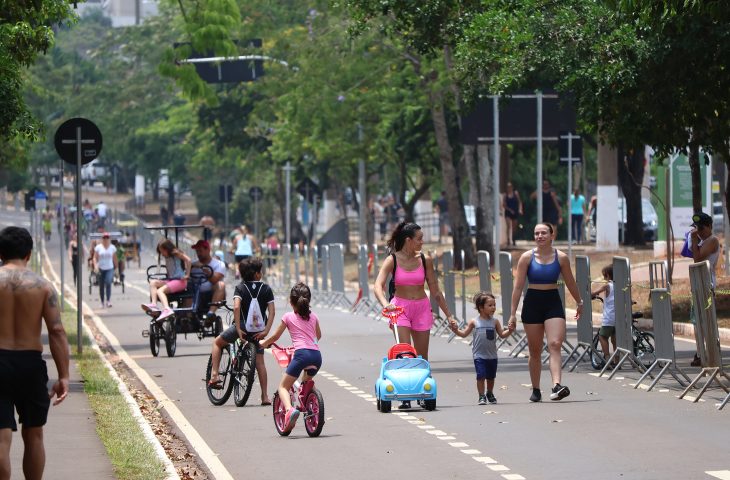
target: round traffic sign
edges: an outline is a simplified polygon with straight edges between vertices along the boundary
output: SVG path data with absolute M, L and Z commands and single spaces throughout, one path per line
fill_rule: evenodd
M 250 188 L 249 193 L 251 200 L 256 201 L 260 201 L 263 197 L 263 191 L 260 187 L 256 186 Z
M 97 158 L 101 151 L 102 147 L 102 135 L 98 127 L 88 119 L 78 117 L 67 120 L 56 131 L 54 138 L 54 143 L 56 151 L 63 160 L 74 165 L 79 161 L 79 155 L 82 166 Z

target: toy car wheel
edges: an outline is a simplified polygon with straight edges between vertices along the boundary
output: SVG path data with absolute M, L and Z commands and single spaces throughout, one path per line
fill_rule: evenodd
M 430 399 L 428 400 L 424 400 L 423 402 L 423 406 L 426 410 L 431 411 L 432 411 L 436 409 L 436 399 Z
M 389 413 L 391 410 L 392 402 L 383 400 L 378 402 L 380 403 L 379 408 L 380 412 L 385 413 Z

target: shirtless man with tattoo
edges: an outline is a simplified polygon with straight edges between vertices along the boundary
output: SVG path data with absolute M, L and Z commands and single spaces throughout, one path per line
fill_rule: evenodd
M 28 230 L 17 227 L 8 227 L 0 231 L 0 257 L 4 265 L 0 268 L 0 480 L 9 479 L 11 475 L 10 454 L 12 432 L 17 430 L 15 411 L 22 426 L 22 437 L 24 444 L 23 471 L 26 479 L 42 479 L 45 462 L 45 453 L 43 441 L 43 426 L 46 422 L 51 399 L 55 396 L 54 406 L 66 399 L 69 389 L 69 349 L 66 334 L 62 323 L 57 294 L 51 284 L 26 268 L 34 245 Z M 45 320 L 50 349 L 59 377 L 49 393 L 47 388 L 48 378 L 45 362 L 42 358 L 41 319 Z

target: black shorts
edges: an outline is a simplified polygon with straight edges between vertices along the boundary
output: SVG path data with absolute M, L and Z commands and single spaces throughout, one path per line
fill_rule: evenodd
M 544 290 L 528 289 L 523 302 L 522 312 L 521 316 L 524 324 L 543 324 L 547 319 L 554 318 L 560 318 L 565 319 L 565 313 L 559 293 L 557 289 Z
M 222 332 L 221 336 L 227 343 L 231 344 L 235 342 L 239 337 L 237 329 L 235 325 L 236 324 L 232 324 Z M 250 342 L 253 342 L 256 348 L 256 354 L 264 354 L 264 349 L 260 346 L 259 341 L 254 338 L 254 334 L 243 331 L 245 332 L 245 339 Z
M 242 261 L 246 259 L 251 258 L 251 255 L 235 255 L 235 260 L 236 264 L 238 264 Z
M 46 364 L 42 357 L 41 352 L 32 350 L 19 351 L 7 350 L 0 350 L 0 429 L 9 428 L 16 432 L 17 428 L 14 409 L 18 411 L 18 421 L 25 427 L 41 427 L 46 424 L 50 401 L 47 388 L 48 378 Z

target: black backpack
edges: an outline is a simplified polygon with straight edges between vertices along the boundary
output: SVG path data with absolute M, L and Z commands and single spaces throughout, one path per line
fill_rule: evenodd
M 393 257 L 393 265 L 394 263 L 393 269 L 388 287 L 388 300 L 391 301 L 395 294 L 395 272 L 397 265 L 396 257 L 394 253 L 389 254 Z M 425 257 L 423 253 L 420 254 L 425 273 L 426 267 L 426 262 Z

